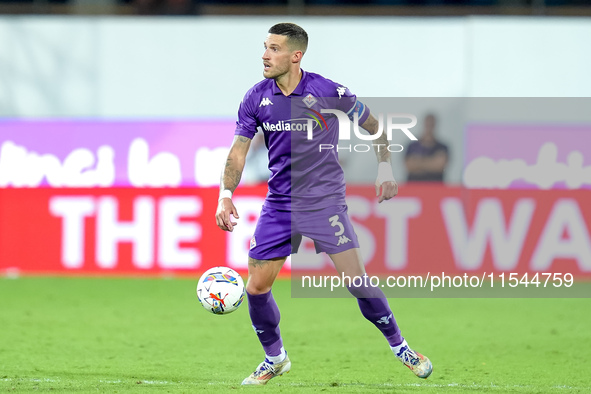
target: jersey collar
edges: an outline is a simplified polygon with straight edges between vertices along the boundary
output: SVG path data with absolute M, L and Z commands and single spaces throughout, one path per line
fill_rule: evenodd
M 305 80 L 307 76 L 307 72 L 306 72 L 302 69 L 301 68 L 302 74 L 302 75 L 301 79 L 295 89 L 290 95 L 295 95 L 300 96 L 304 94 L 304 86 L 306 81 Z M 274 80 L 272 86 L 272 91 L 273 95 L 283 94 L 279 88 L 278 88 L 277 84 Z

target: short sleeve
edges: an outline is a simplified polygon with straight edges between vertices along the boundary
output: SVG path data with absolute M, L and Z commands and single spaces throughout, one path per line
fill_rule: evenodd
M 357 98 L 348 88 L 339 85 L 336 89 L 338 97 L 337 101 L 338 109 L 346 113 L 349 118 L 353 121 L 354 113 L 356 112 L 358 113 L 359 125 L 363 124 L 368 118 L 370 113 L 369 109 L 360 101 Z
M 257 123 L 254 111 L 251 104 L 251 100 L 245 97 L 240 104 L 238 112 L 238 118 L 236 124 L 235 135 L 240 135 L 252 139 L 257 131 Z

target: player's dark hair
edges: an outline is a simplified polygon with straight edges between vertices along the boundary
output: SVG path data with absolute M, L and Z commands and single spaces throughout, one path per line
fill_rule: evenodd
M 300 50 L 305 53 L 307 48 L 308 42 L 308 36 L 305 30 L 299 26 L 293 23 L 279 23 L 272 26 L 267 33 L 286 36 L 288 39 L 288 44 L 293 48 Z

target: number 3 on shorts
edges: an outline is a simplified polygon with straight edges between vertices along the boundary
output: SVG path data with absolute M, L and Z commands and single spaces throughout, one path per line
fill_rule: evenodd
M 337 215 L 335 215 L 329 218 L 329 222 L 330 222 L 332 227 L 337 227 L 340 229 L 339 230 L 335 232 L 335 236 L 339 236 L 343 234 L 344 232 L 344 227 L 342 223 L 340 222 L 339 221 L 339 216 Z

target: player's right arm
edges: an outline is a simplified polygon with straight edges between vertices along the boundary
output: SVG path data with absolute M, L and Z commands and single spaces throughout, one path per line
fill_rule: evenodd
M 250 138 L 240 135 L 236 135 L 229 151 L 221 177 L 220 186 L 220 192 L 218 206 L 216 213 L 216 222 L 219 228 L 225 231 L 232 231 L 237 222 L 233 222 L 231 216 L 238 219 L 239 215 L 232 201 L 231 197 L 238 185 L 240 181 L 245 164 L 247 154 L 252 140 Z

